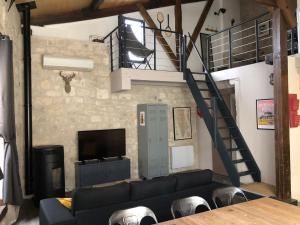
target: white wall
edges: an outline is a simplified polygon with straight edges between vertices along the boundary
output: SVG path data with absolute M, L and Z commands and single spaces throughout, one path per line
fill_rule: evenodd
M 274 130 L 257 130 L 256 119 L 256 100 L 258 99 L 273 98 L 273 87 L 269 83 L 269 75 L 273 72 L 273 67 L 263 63 L 259 63 L 213 73 L 213 78 L 217 81 L 229 80 L 233 84 L 235 85 L 235 89 L 237 113 L 237 123 L 260 169 L 262 177 L 262 181 L 269 184 L 275 184 L 275 167 L 274 144 Z M 211 147 L 211 141 L 206 130 L 204 132 L 204 123 L 201 118 L 198 124 L 201 130 L 199 139 L 200 153 L 199 157 L 200 161 L 200 168 L 212 168 Z M 241 180 L 243 182 L 252 182 L 252 179 L 246 177 Z M 242 167 L 238 169 L 241 171 L 246 169 Z
M 300 154 L 299 148 L 300 144 L 300 127 L 296 127 L 298 128 L 290 128 L 290 152 L 291 174 L 291 192 L 292 198 L 299 200 L 300 200 L 300 181 L 299 177 L 300 171 L 300 166 L 299 162 Z M 300 96 L 300 76 L 299 78 L 300 72 L 300 55 L 297 55 L 293 56 L 289 56 L 288 59 L 289 91 L 289 93 L 293 94 L 297 94 L 297 97 L 299 100 Z M 298 63 L 298 68 L 297 66 Z

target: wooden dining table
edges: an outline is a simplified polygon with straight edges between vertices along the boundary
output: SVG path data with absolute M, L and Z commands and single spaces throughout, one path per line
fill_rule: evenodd
M 262 198 L 260 199 L 254 200 L 221 208 L 215 209 L 214 210 L 196 214 L 189 216 L 164 222 L 158 225 L 300 225 L 300 207 L 292 205 L 276 200 L 269 198 Z

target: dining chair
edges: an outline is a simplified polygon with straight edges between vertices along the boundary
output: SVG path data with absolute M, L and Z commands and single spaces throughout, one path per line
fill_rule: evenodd
M 212 199 L 216 207 L 217 208 L 234 204 L 234 200 L 235 196 L 239 196 L 239 200 L 241 200 L 242 197 L 245 201 L 249 201 L 248 200 L 246 196 L 242 190 L 236 187 L 227 187 L 223 188 L 215 189 L 212 195 Z
M 206 200 L 200 197 L 196 196 L 191 196 L 193 197 L 189 197 L 180 199 L 173 201 L 172 205 L 171 206 L 171 212 L 174 219 L 176 218 L 176 213 L 177 211 L 180 215 L 181 216 L 186 216 L 191 215 L 196 213 L 196 210 L 198 206 L 205 206 L 208 210 L 212 210 Z
M 136 207 L 123 210 L 119 210 L 115 212 L 110 216 L 109 221 L 109 225 L 119 224 L 120 225 L 140 225 L 141 222 L 143 218 L 147 217 L 151 217 L 155 222 L 156 223 L 158 223 L 158 221 L 154 213 L 151 209 L 148 208 L 143 206 L 138 206 L 140 207 Z

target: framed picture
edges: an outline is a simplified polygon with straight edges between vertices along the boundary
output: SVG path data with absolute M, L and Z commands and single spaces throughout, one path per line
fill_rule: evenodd
M 257 129 L 273 130 L 275 129 L 274 118 L 274 100 L 272 99 L 258 99 L 260 100 L 256 100 L 256 111 L 257 125 Z
M 191 108 L 189 107 L 174 107 L 173 110 L 173 116 L 174 136 L 174 140 L 180 140 L 191 139 L 192 137 L 191 115 Z
M 270 21 L 264 21 L 266 22 L 262 22 L 258 24 L 258 37 L 262 37 L 269 36 L 270 34 Z

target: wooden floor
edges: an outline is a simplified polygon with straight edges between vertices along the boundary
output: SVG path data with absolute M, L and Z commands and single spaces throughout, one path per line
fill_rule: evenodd
M 241 189 L 245 190 L 246 191 L 262 195 L 268 197 L 275 196 L 275 186 L 264 183 L 260 183 L 256 182 L 255 183 L 243 184 L 241 185 Z

